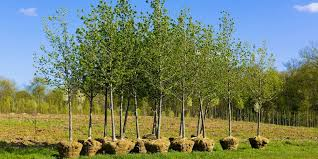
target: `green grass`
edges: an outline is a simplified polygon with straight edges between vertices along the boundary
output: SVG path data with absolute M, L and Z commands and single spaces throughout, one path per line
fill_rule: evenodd
M 278 159 L 283 158 L 298 159 L 302 158 L 311 159 L 318 158 L 318 143 L 313 141 L 296 141 L 286 140 L 284 141 L 272 141 L 265 150 L 261 150 L 251 149 L 247 141 L 242 142 L 238 150 L 234 151 L 223 151 L 218 143 L 217 143 L 214 151 L 210 153 L 196 152 L 190 153 L 188 154 L 176 152 L 170 152 L 166 154 L 139 154 L 117 155 L 98 155 L 92 158 L 97 159 L 105 159 L 109 158 L 122 159 L 141 159 L 145 158 L 158 159 L 164 158 L 171 159 L 180 159 L 187 158 L 200 159 L 202 158 L 217 159 L 221 158 L 226 159 L 238 158 L 247 159 Z M 16 148 L 0 147 L 0 158 L 40 158 L 38 159 L 47 158 L 54 158 L 58 154 L 54 149 L 48 148 Z M 80 157 L 84 159 L 89 157 Z
M 57 154 L 56 150 L 52 148 L 27 148 L 9 147 L 0 147 L 0 158 L 8 158 L 27 159 L 33 159 L 56 158 L 52 156 L 54 156 L 58 155 Z

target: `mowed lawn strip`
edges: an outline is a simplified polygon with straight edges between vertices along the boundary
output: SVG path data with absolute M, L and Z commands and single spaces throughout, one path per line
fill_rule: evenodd
M 117 155 L 98 155 L 92 158 L 97 159 L 105 159 L 109 158 L 124 159 L 136 159 L 151 158 L 158 159 L 165 158 L 172 159 L 195 158 L 193 159 L 208 158 L 217 159 L 221 158 L 228 159 L 236 158 L 253 159 L 257 158 L 260 159 L 279 159 L 283 158 L 292 159 L 299 159 L 303 158 L 310 159 L 316 159 L 318 156 L 318 143 L 313 141 L 297 141 L 286 140 L 282 141 L 273 141 L 266 149 L 262 150 L 251 149 L 247 142 L 242 143 L 237 151 L 223 151 L 218 143 L 217 143 L 214 151 L 209 153 L 203 152 L 195 152 L 188 154 L 187 153 L 173 152 L 172 151 L 166 154 L 139 154 Z M 58 155 L 57 151 L 51 148 L 23 148 L 1 147 L 0 150 L 0 158 L 25 158 L 29 159 L 34 158 L 54 158 Z M 84 159 L 89 157 L 79 157 Z

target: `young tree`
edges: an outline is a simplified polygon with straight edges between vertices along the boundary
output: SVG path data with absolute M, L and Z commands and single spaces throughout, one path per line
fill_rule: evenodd
M 100 88 L 100 78 L 99 74 L 100 70 L 98 63 L 98 54 L 96 53 L 100 51 L 99 42 L 101 37 L 99 35 L 97 31 L 97 26 L 93 23 L 89 23 L 89 20 L 83 17 L 85 27 L 80 28 L 77 30 L 79 45 L 80 43 L 79 50 L 78 60 L 79 62 L 77 74 L 78 80 L 78 87 L 80 88 L 81 92 L 85 94 L 85 95 L 89 100 L 89 112 L 88 135 L 88 139 L 92 139 L 92 116 L 94 99 L 99 92 Z
M 211 26 L 204 27 L 199 28 L 199 33 L 197 38 L 196 47 L 197 47 L 196 56 L 194 61 L 195 67 L 195 92 L 199 99 L 199 120 L 197 128 L 197 135 L 199 135 L 201 131 L 204 138 L 205 138 L 205 129 L 204 118 L 206 115 L 203 109 L 204 101 L 208 102 L 209 99 L 216 99 L 219 91 L 218 84 L 219 80 L 218 73 L 219 57 L 216 53 L 215 48 L 215 43 L 213 30 Z
M 72 95 L 76 90 L 76 86 L 77 80 L 75 72 L 76 72 L 78 64 L 76 60 L 77 52 L 77 47 L 74 36 L 70 33 L 67 20 L 67 11 L 64 9 L 60 9 L 56 11 L 56 16 L 51 16 L 45 19 L 44 24 L 44 32 L 48 41 L 48 46 L 41 45 L 41 49 L 42 53 L 39 57 L 35 56 L 35 66 L 37 70 L 37 75 L 45 78 L 50 85 L 60 88 L 64 90 L 67 96 L 67 100 L 69 120 L 69 124 L 68 128 L 69 134 L 69 141 L 73 141 L 72 128 L 72 108 L 71 103 L 72 99 Z
M 172 57 L 174 61 L 174 66 L 173 64 L 171 70 L 174 69 L 174 72 L 171 72 L 171 74 L 176 74 L 174 79 L 175 85 L 173 94 L 180 100 L 182 104 L 181 115 L 181 123 L 180 121 L 181 126 L 180 137 L 185 139 L 185 103 L 190 96 L 191 96 L 193 92 L 194 80 L 195 70 L 195 66 L 193 62 L 195 58 L 196 54 L 196 35 L 198 30 L 192 20 L 192 17 L 189 17 L 186 11 L 183 10 L 178 18 L 178 22 L 173 29 L 174 35 L 173 42 L 173 51 L 174 53 Z
M 113 56 L 112 54 L 117 46 L 115 37 L 116 31 L 115 15 L 113 7 L 109 5 L 106 1 L 100 0 L 98 5 L 92 9 L 91 13 L 86 17 L 88 22 L 96 24 L 98 29 L 98 35 L 100 39 L 98 43 L 99 51 L 97 52 L 98 62 L 97 60 L 100 73 L 99 74 L 101 79 L 100 82 L 102 86 L 103 90 L 100 91 L 104 93 L 105 102 L 104 105 L 104 137 L 108 136 L 107 135 L 107 113 L 108 103 L 107 101 L 108 97 L 108 93 L 112 93 L 110 88 L 111 72 L 111 67 Z M 113 104 L 113 98 L 109 104 L 110 108 Z M 112 121 L 112 130 L 114 127 Z M 114 133 L 111 134 L 114 136 Z
M 241 87 L 242 75 L 245 70 L 246 60 L 248 56 L 248 50 L 244 47 L 240 41 L 237 42 L 233 37 L 234 29 L 234 24 L 233 20 L 227 12 L 222 12 L 223 16 L 220 20 L 221 20 L 219 33 L 218 31 L 217 35 L 217 39 L 216 44 L 217 50 L 217 54 L 220 54 L 222 65 L 219 64 L 222 83 L 221 84 L 221 88 L 223 88 L 223 91 L 221 91 L 221 95 L 227 100 L 228 108 L 228 135 L 232 137 L 232 108 L 231 103 L 234 98 L 241 95 L 240 94 L 242 91 Z
M 149 84 L 153 89 L 153 94 L 157 94 L 156 95 L 159 102 L 158 111 L 158 120 L 156 136 L 159 140 L 161 137 L 161 121 L 162 115 L 163 99 L 165 95 L 169 92 L 171 86 L 170 83 L 173 77 L 173 74 L 170 74 L 170 68 L 172 58 L 168 56 L 171 55 L 171 43 L 170 18 L 167 14 L 167 10 L 164 7 L 164 1 L 160 0 L 152 0 L 151 3 L 151 7 L 153 11 L 149 18 L 150 19 L 150 23 L 149 27 L 145 27 L 146 30 L 152 28 L 152 30 L 150 34 L 146 36 L 145 40 L 149 42 L 147 47 L 145 47 L 145 60 L 144 69 L 146 70 L 145 75 Z M 149 22 L 145 21 L 145 25 Z
M 139 71 L 140 65 L 140 60 L 142 57 L 139 52 L 138 48 L 143 46 L 136 46 L 136 41 L 138 37 L 138 34 L 136 34 L 135 21 L 135 14 L 136 14 L 128 0 L 119 0 L 114 8 L 115 12 L 115 19 L 118 24 L 117 29 L 116 36 L 117 42 L 116 67 L 114 76 L 116 80 L 116 88 L 118 93 L 120 97 L 120 138 L 123 139 L 122 113 L 123 109 L 122 110 L 124 92 L 126 91 L 129 97 L 131 93 L 129 87 L 132 88 L 132 91 L 135 98 L 135 107 L 136 125 L 136 129 L 137 139 L 140 138 L 138 121 L 137 106 L 137 83 L 140 82 L 138 78 Z
M 282 81 L 279 76 L 279 75 L 275 70 L 273 65 L 274 61 L 273 54 L 269 53 L 264 42 L 262 47 L 257 49 L 252 55 L 248 70 L 248 81 L 247 85 L 249 88 L 251 95 L 255 102 L 254 109 L 257 113 L 257 131 L 256 136 L 260 136 L 260 127 L 261 115 L 261 111 L 263 104 L 274 99 L 280 91 L 282 87 Z

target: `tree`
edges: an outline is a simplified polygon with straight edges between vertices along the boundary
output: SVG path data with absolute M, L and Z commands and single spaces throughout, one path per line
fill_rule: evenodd
M 44 22 L 44 32 L 48 41 L 48 46 L 42 45 L 40 48 L 43 54 L 39 56 L 40 57 L 35 56 L 35 60 L 37 72 L 36 76 L 37 75 L 44 78 L 51 86 L 55 86 L 60 88 L 64 90 L 67 95 L 67 100 L 69 120 L 69 141 L 73 141 L 72 134 L 72 106 L 71 102 L 72 94 L 76 91 L 76 87 L 77 79 L 75 75 L 76 70 L 78 65 L 76 59 L 77 52 L 77 48 L 74 36 L 70 32 L 68 27 L 67 16 L 67 11 L 64 9 L 60 9 L 56 11 L 56 15 L 46 18 Z
M 196 35 L 198 31 L 195 24 L 193 23 L 192 18 L 188 16 L 187 11 L 183 10 L 178 18 L 178 22 L 173 29 L 174 36 L 173 40 L 173 50 L 174 54 L 172 56 L 174 61 L 174 65 L 172 64 L 170 69 L 172 75 L 175 74 L 174 80 L 175 86 L 174 86 L 172 94 L 175 95 L 178 100 L 182 103 L 181 111 L 180 134 L 179 132 L 180 137 L 185 138 L 185 103 L 190 96 L 191 96 L 193 92 L 194 80 L 195 70 L 195 66 L 193 62 L 195 58 L 196 54 Z
M 242 75 L 245 70 L 246 61 L 249 53 L 245 46 L 239 41 L 233 38 L 234 28 L 234 21 L 227 12 L 222 12 L 223 16 L 219 19 L 221 20 L 219 31 L 217 34 L 216 44 L 217 54 L 219 54 L 221 58 L 221 65 L 219 65 L 220 76 L 222 81 L 220 87 L 224 90 L 219 93 L 227 101 L 228 109 L 228 135 L 232 137 L 232 108 L 231 103 L 233 99 L 241 94 L 243 86 L 241 86 L 242 82 Z
M 196 54 L 194 62 L 195 66 L 195 92 L 199 99 L 199 116 L 197 130 L 197 135 L 199 135 L 202 129 L 202 136 L 205 137 L 205 129 L 204 118 L 206 114 L 203 111 L 204 100 L 205 101 L 209 102 L 210 99 L 217 99 L 219 90 L 218 86 L 219 78 L 218 74 L 219 56 L 216 54 L 214 36 L 213 30 L 211 26 L 203 27 L 199 28 L 199 32 L 197 37 L 197 41 L 196 48 L 197 46 Z
M 36 100 L 38 106 L 40 106 L 44 101 L 44 99 L 46 94 L 45 90 L 46 92 L 46 83 L 45 79 L 37 77 L 36 76 L 28 87 L 28 89 L 32 95 L 33 95 Z M 36 109 L 35 111 L 37 111 Z
M 257 122 L 257 136 L 261 135 L 260 134 L 260 130 L 261 112 L 262 107 L 265 102 L 272 101 L 277 95 L 280 91 L 282 87 L 282 81 L 280 78 L 278 73 L 274 70 L 274 65 L 273 67 L 274 62 L 273 55 L 269 53 L 265 44 L 264 42 L 262 47 L 257 49 L 256 52 L 253 53 L 251 57 L 251 63 L 248 69 L 249 73 L 248 80 L 245 80 L 249 82 L 248 85 L 247 83 L 252 94 L 251 95 L 252 99 L 255 101 L 254 108 L 258 115 Z
M 14 111 L 14 100 L 15 92 L 16 90 L 15 85 L 12 81 L 5 79 L 0 78 L 0 106 L 1 104 L 0 111 L 2 113 L 6 113 Z
M 167 14 L 167 10 L 164 7 L 164 1 L 160 0 L 152 0 L 151 3 L 151 7 L 153 11 L 149 18 L 150 22 L 149 28 L 145 27 L 145 31 L 146 30 L 153 28 L 150 34 L 145 37 L 148 37 L 144 40 L 147 42 L 148 40 L 148 47 L 145 48 L 145 64 L 144 64 L 146 72 L 145 71 L 145 76 L 150 85 L 153 89 L 152 93 L 159 102 L 158 111 L 158 120 L 156 136 L 158 140 L 161 138 L 161 121 L 162 115 L 163 99 L 166 94 L 169 94 L 169 92 L 171 85 L 170 83 L 173 77 L 170 73 L 171 69 L 170 68 L 172 58 L 168 56 L 171 55 L 171 41 L 170 22 L 170 18 Z M 146 26 L 148 22 L 145 21 Z
M 122 110 L 123 112 L 122 104 L 123 106 L 124 91 L 129 97 L 132 91 L 135 101 L 136 132 L 137 138 L 138 140 L 140 137 L 138 120 L 138 116 L 137 105 L 138 107 L 137 98 L 137 91 L 139 82 L 140 67 L 141 63 L 140 60 L 142 57 L 138 48 L 143 46 L 137 46 L 137 42 L 139 34 L 136 33 L 135 16 L 136 12 L 133 9 L 131 5 L 128 0 L 119 0 L 114 8 L 115 12 L 115 19 L 118 24 L 118 28 L 116 33 L 117 45 L 118 45 L 116 53 L 116 67 L 114 76 L 116 83 L 116 88 L 118 93 L 120 97 L 120 139 L 123 139 Z
M 78 60 L 79 62 L 77 74 L 78 80 L 78 88 L 80 88 L 81 92 L 85 94 L 85 95 L 89 100 L 89 112 L 88 135 L 88 139 L 92 139 L 92 115 L 93 109 L 94 99 L 98 94 L 101 86 L 99 81 L 100 81 L 99 71 L 100 69 L 98 63 L 98 53 L 100 49 L 99 45 L 100 37 L 97 30 L 97 26 L 95 23 L 91 23 L 90 19 L 86 19 L 82 17 L 85 27 L 81 28 L 77 30 L 79 45 L 79 49 Z
M 111 68 L 112 68 L 113 54 L 116 49 L 117 44 L 115 43 L 117 42 L 115 37 L 116 33 L 117 24 L 113 22 L 115 22 L 115 12 L 112 6 L 110 6 L 105 0 L 100 0 L 97 6 L 92 8 L 91 12 L 87 15 L 82 17 L 84 24 L 89 25 L 95 25 L 95 35 L 98 39 L 97 43 L 98 51 L 96 52 L 97 60 L 97 66 L 99 70 L 100 84 L 102 87 L 100 88 L 104 95 L 104 134 L 103 132 L 105 138 L 107 135 L 107 113 L 108 103 L 107 101 L 108 97 L 108 93 L 112 94 L 113 88 L 110 88 L 111 84 L 112 73 Z M 112 107 L 113 103 L 113 97 L 110 97 L 111 99 L 109 106 Z M 112 136 L 114 136 L 113 129 L 115 127 L 112 119 Z M 112 118 L 113 120 L 113 115 Z

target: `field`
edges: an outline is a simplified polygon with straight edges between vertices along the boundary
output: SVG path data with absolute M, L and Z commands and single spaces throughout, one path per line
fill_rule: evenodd
M 167 154 L 155 154 L 139 155 L 133 154 L 122 156 L 99 155 L 94 158 L 187 158 L 277 158 L 318 158 L 318 128 L 312 128 L 280 126 L 268 124 L 261 124 L 262 135 L 268 137 L 271 141 L 267 149 L 263 150 L 254 150 L 250 148 L 247 138 L 255 136 L 256 123 L 242 122 L 238 121 L 233 123 L 233 136 L 238 137 L 241 142 L 239 149 L 233 152 L 223 151 L 217 141 L 227 135 L 227 121 L 215 119 L 207 119 L 206 126 L 207 137 L 214 139 L 216 143 L 215 151 L 211 153 L 202 153 L 196 152 L 189 154 L 185 154 L 176 152 L 172 152 Z M 53 158 L 57 155 L 57 151 L 53 148 L 49 146 L 67 138 L 67 115 L 39 115 L 35 116 L 24 114 L 2 114 L 0 117 L 0 158 Z M 86 139 L 87 135 L 88 117 L 85 115 L 76 115 L 74 118 L 74 139 Z M 162 135 L 166 137 L 174 137 L 178 136 L 179 118 L 163 117 Z M 102 137 L 103 133 L 103 116 L 99 115 L 95 115 L 93 119 L 93 137 L 98 138 Z M 140 130 L 142 135 L 151 132 L 152 122 L 152 117 L 146 116 L 140 117 Z M 186 118 L 186 136 L 190 137 L 191 134 L 195 134 L 197 118 Z M 133 139 L 135 136 L 134 117 L 129 117 L 128 123 L 127 136 Z M 107 133 L 110 134 L 110 128 Z

